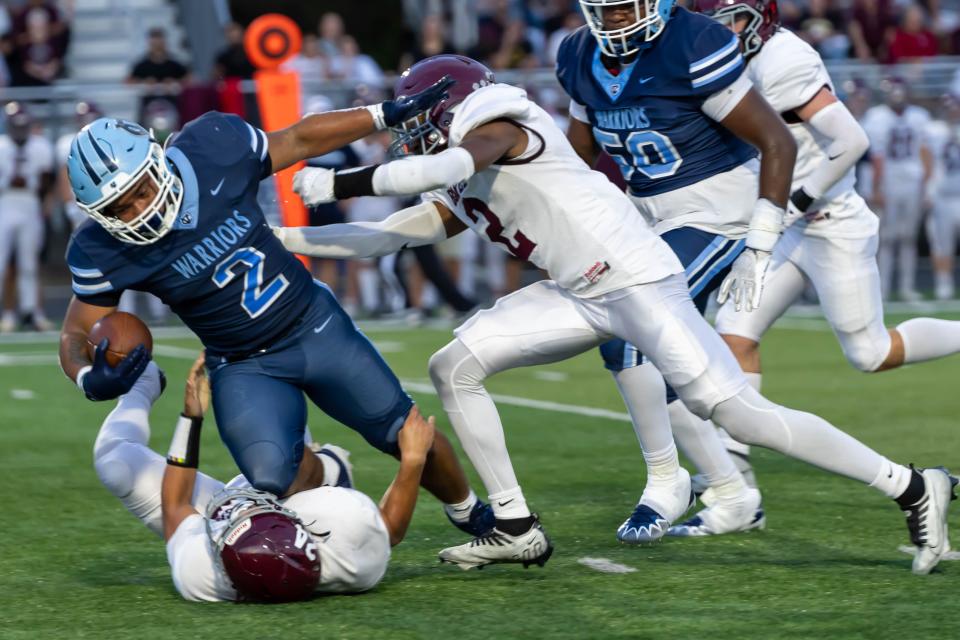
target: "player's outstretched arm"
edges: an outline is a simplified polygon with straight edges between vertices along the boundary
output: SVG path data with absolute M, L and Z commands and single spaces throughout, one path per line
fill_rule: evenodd
M 380 504 L 381 515 L 389 533 L 391 546 L 395 546 L 401 542 L 405 535 L 413 515 L 420 487 L 421 477 L 428 453 L 432 447 L 435 433 L 434 420 L 432 416 L 424 420 L 418 408 L 414 405 L 398 435 L 398 442 L 401 452 L 400 467 L 394 480 L 385 493 Z
M 204 363 L 204 356 L 202 352 L 190 369 L 185 390 L 184 408 L 174 432 L 167 458 L 167 464 L 162 481 L 161 496 L 162 517 L 165 540 L 169 540 L 183 521 L 188 517 L 196 513 L 191 501 L 194 489 L 199 461 L 200 436 L 203 417 L 209 405 L 210 399 L 210 389 Z
M 843 103 L 839 101 L 825 85 L 812 99 L 794 111 L 798 117 L 807 122 L 822 135 L 831 140 L 826 159 L 823 159 L 805 182 L 792 192 L 790 199 L 791 206 L 802 213 L 806 213 L 815 201 L 823 196 L 852 168 L 868 149 L 869 141 L 867 134 Z
M 318 227 L 274 227 L 273 231 L 290 252 L 314 257 L 342 259 L 347 258 L 370 258 L 393 254 L 405 247 L 414 247 L 438 243 L 463 231 L 467 227 L 442 203 L 432 201 L 421 203 L 394 213 L 382 221 L 335 224 Z
M 517 156 L 523 152 L 527 143 L 526 133 L 519 126 L 503 121 L 494 121 L 475 128 L 465 135 L 461 144 L 436 154 L 412 156 L 379 165 L 341 171 L 317 168 L 307 168 L 298 172 L 294 180 L 294 189 L 309 206 L 355 197 L 370 196 L 394 196 L 415 195 L 452 186 L 469 179 L 474 173 L 484 170 L 497 160 Z
M 379 130 L 395 126 L 433 107 L 447 96 L 447 89 L 454 81 L 446 77 L 419 93 L 361 108 L 308 115 L 292 126 L 268 134 L 269 152 L 273 170 L 279 171 L 305 159 L 326 154 Z

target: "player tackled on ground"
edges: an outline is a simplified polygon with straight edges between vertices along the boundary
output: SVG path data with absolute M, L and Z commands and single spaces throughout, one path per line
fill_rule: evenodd
M 318 449 L 322 467 L 322 486 L 282 499 L 253 489 L 241 475 L 226 485 L 198 471 L 201 421 L 211 398 L 202 356 L 192 365 L 186 384 L 183 412 L 178 421 L 166 460 L 148 447 L 150 409 L 163 390 L 162 374 L 152 362 L 104 421 L 94 447 L 94 466 L 103 484 L 153 532 L 166 539 L 167 555 L 176 589 L 188 601 L 286 601 L 307 598 L 315 592 L 332 593 L 362 592 L 375 587 L 386 573 L 391 547 L 403 539 L 415 507 L 421 473 L 433 440 L 433 419 L 423 421 L 415 407 L 397 436 L 401 454 L 400 469 L 378 508 L 367 496 L 353 489 L 348 452 L 330 444 Z M 147 353 L 140 351 L 129 356 L 149 361 Z
M 377 256 L 405 246 L 434 243 L 469 228 L 547 271 L 551 277 L 500 299 L 493 309 L 480 312 L 455 331 L 456 338 L 430 359 L 430 375 L 460 440 L 488 490 L 496 518 L 496 529 L 464 545 L 443 550 L 440 558 L 467 568 L 498 562 L 545 563 L 553 548 L 536 516 L 530 513 L 511 463 L 499 414 L 484 384 L 486 377 L 507 369 L 562 360 L 592 348 L 617 335 L 637 345 L 671 384 L 685 404 L 702 418 L 710 418 L 742 440 L 764 446 L 876 487 L 906 511 L 912 542 L 920 549 L 913 569 L 925 574 L 940 560 L 946 532 L 946 510 L 952 493 L 951 476 L 940 468 L 919 471 L 893 463 L 816 416 L 775 405 L 750 387 L 731 352 L 694 307 L 681 266 L 673 252 L 641 219 L 630 200 L 602 175 L 587 168 L 548 114 L 527 99 L 521 88 L 495 84 L 492 72 L 474 60 L 458 56 L 432 56 L 402 75 L 394 92 L 404 96 L 449 74 L 457 80 L 448 97 L 427 113 L 396 128 L 397 147 L 413 155 L 394 162 L 342 173 L 310 168 L 299 173 L 294 185 L 308 204 L 355 196 L 424 193 L 424 202 L 393 215 L 382 222 L 275 231 L 287 247 L 299 253 L 327 257 Z M 681 514 L 689 504 L 690 484 L 675 455 L 656 471 L 674 482 L 672 495 L 664 491 L 664 512 Z M 672 437 L 666 418 L 644 426 L 665 442 Z M 726 455 L 714 432 L 706 432 L 722 455 Z

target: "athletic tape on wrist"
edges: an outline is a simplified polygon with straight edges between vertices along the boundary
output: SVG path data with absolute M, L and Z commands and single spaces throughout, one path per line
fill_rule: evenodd
M 373 105 L 369 105 L 364 107 L 371 115 L 373 119 L 375 128 L 378 130 L 383 130 L 387 128 L 384 116 L 383 107 L 381 103 L 378 103 Z
M 199 463 L 199 456 L 200 436 L 203 417 L 189 417 L 182 414 L 177 422 L 168 452 L 167 459 L 168 464 L 188 468 L 197 468 Z

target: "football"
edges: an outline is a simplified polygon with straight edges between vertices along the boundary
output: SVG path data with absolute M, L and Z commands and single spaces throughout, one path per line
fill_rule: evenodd
M 106 337 L 109 341 L 109 346 L 106 356 L 109 366 L 115 366 L 131 351 L 139 344 L 145 344 L 148 353 L 152 353 L 152 336 L 148 327 L 136 316 L 132 314 L 118 311 L 101 318 L 91 329 L 87 337 L 90 358 L 93 359 L 96 346 Z

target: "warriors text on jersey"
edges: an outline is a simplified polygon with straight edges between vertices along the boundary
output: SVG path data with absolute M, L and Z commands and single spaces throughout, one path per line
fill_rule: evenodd
M 549 114 L 527 99 L 523 90 L 499 83 L 475 90 L 458 106 L 450 130 L 450 144 L 456 146 L 472 128 L 508 114 L 527 133 L 528 147 L 518 158 L 496 162 L 457 186 L 424 194 L 424 200 L 441 202 L 469 227 L 515 256 L 540 266 L 561 286 L 580 296 L 590 297 L 635 284 L 656 281 L 683 270 L 675 256 L 639 216 L 629 199 L 600 172 L 593 171 L 579 158 Z
M 188 124 L 165 152 L 184 185 L 183 203 L 173 230 L 152 245 L 138 246 L 121 242 L 92 220 L 79 228 L 66 253 L 73 280 L 73 291 L 83 303 L 114 307 L 125 289 L 144 290 L 159 297 L 198 335 L 210 354 L 244 353 L 268 346 L 287 333 L 311 302 L 313 282 L 305 267 L 273 236 L 256 201 L 259 181 L 271 172 L 266 134 L 233 115 L 209 113 Z
M 792 190 L 800 187 L 827 157 L 827 151 L 832 141 L 793 113 L 806 104 L 824 87 L 833 92 L 833 83 L 819 55 L 812 47 L 790 31 L 780 28 L 748 62 L 747 73 L 755 88 L 785 120 L 797 143 L 798 151 L 793 177 Z M 807 234 L 851 237 L 867 237 L 877 232 L 878 220 L 855 191 L 855 169 L 851 168 L 825 195 L 813 204 L 811 215 L 787 222 L 804 227 Z
M 616 61 L 604 58 L 590 30 L 585 25 L 565 39 L 558 52 L 557 76 L 562 86 L 576 104 L 583 107 L 597 143 L 617 162 L 634 196 L 650 196 L 676 190 L 737 167 L 756 155 L 756 150 L 704 113 L 703 106 L 707 99 L 733 84 L 744 71 L 737 37 L 725 27 L 705 16 L 677 7 L 659 37 L 639 52 L 630 64 L 610 70 L 607 65 L 619 65 Z

